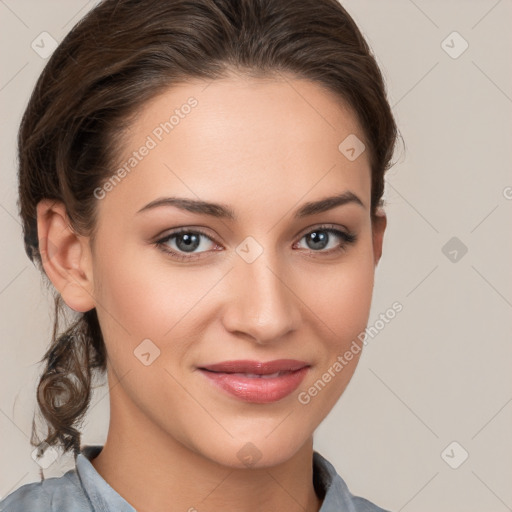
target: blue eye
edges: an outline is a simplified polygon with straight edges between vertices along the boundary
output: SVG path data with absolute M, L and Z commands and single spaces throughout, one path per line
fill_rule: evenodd
M 182 229 L 169 234 L 156 242 L 156 245 L 164 251 L 180 259 L 189 259 L 194 256 L 188 256 L 187 253 L 191 255 L 208 251 L 207 244 L 202 243 L 202 239 L 207 239 L 214 247 L 216 245 L 211 238 L 201 231 L 188 229 Z M 202 247 L 203 251 L 197 251 L 195 250 Z
M 154 243 L 159 249 L 168 254 L 175 259 L 191 261 L 202 257 L 201 254 L 219 250 L 219 245 L 209 236 L 200 230 L 188 228 L 181 228 L 167 235 Z M 314 254 L 331 254 L 346 250 L 347 246 L 354 243 L 357 239 L 356 235 L 348 232 L 345 232 L 330 226 L 320 226 L 302 236 L 299 242 L 306 240 L 307 247 L 305 249 Z
M 314 252 L 330 252 L 346 249 L 346 246 L 355 242 L 357 237 L 354 234 L 345 232 L 328 226 L 321 226 L 309 232 L 301 238 L 301 240 L 305 239 L 309 249 L 310 249 Z M 335 241 L 337 237 L 338 242 Z

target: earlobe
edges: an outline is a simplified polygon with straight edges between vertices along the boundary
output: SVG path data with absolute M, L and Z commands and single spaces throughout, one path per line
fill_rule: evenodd
M 95 308 L 95 301 L 93 296 L 92 277 L 92 270 L 90 263 L 88 240 L 76 234 L 70 224 L 64 204 L 58 200 L 44 199 L 37 204 L 37 224 L 39 243 L 39 249 L 44 270 L 66 304 L 72 309 L 78 312 L 85 312 Z
M 379 262 L 382 255 L 383 240 L 384 234 L 387 224 L 387 218 L 385 213 L 383 209 L 379 208 L 376 213 L 375 217 L 372 221 L 373 243 L 374 259 L 374 264 L 376 267 Z

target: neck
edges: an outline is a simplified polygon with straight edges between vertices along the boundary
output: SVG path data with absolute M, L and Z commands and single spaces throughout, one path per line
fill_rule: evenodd
M 291 512 L 318 512 L 322 502 L 315 493 L 313 482 L 313 442 L 312 437 L 289 459 L 275 466 L 259 468 L 236 468 L 224 466 L 179 442 L 152 422 L 133 405 L 116 404 L 122 391 L 118 389 L 114 401 L 111 394 L 110 423 L 107 439 L 101 452 L 91 463 L 108 484 L 139 512 L 168 512 L 170 503 L 173 510 L 223 512 L 227 510 L 236 510 L 240 512 L 252 512 L 262 510 L 287 510 Z

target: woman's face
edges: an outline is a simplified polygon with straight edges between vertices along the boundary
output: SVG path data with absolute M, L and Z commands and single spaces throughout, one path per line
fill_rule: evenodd
M 111 391 L 111 427 L 116 420 L 140 439 L 150 431 L 169 436 L 194 452 L 227 466 L 243 466 L 249 460 L 259 466 L 274 465 L 291 457 L 302 447 L 345 390 L 360 356 L 358 336 L 365 328 L 368 318 L 376 264 L 379 257 L 385 221 L 372 224 L 370 213 L 371 178 L 368 151 L 362 150 L 363 133 L 355 117 L 332 94 L 310 82 L 294 79 L 279 80 L 232 78 L 205 83 L 197 81 L 172 88 L 147 104 L 132 124 L 110 184 L 97 190 L 98 232 L 91 263 L 94 301 L 107 347 L 110 370 L 119 382 Z M 294 359 L 296 365 L 268 367 L 266 373 L 288 370 L 276 377 L 253 376 L 263 370 L 253 367 L 211 367 L 227 361 L 265 362 Z M 336 196 L 340 200 L 321 203 Z

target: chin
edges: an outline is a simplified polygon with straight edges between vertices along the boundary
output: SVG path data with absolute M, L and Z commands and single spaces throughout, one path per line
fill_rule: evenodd
M 265 434 L 256 434 L 252 437 L 248 435 L 238 438 L 234 438 L 214 440 L 206 447 L 198 447 L 198 452 L 216 463 L 226 467 L 235 468 L 262 469 L 279 465 L 289 460 L 308 442 L 308 438 L 304 438 L 296 432 L 289 432 L 284 429 L 278 435 L 277 430 L 266 437 Z

